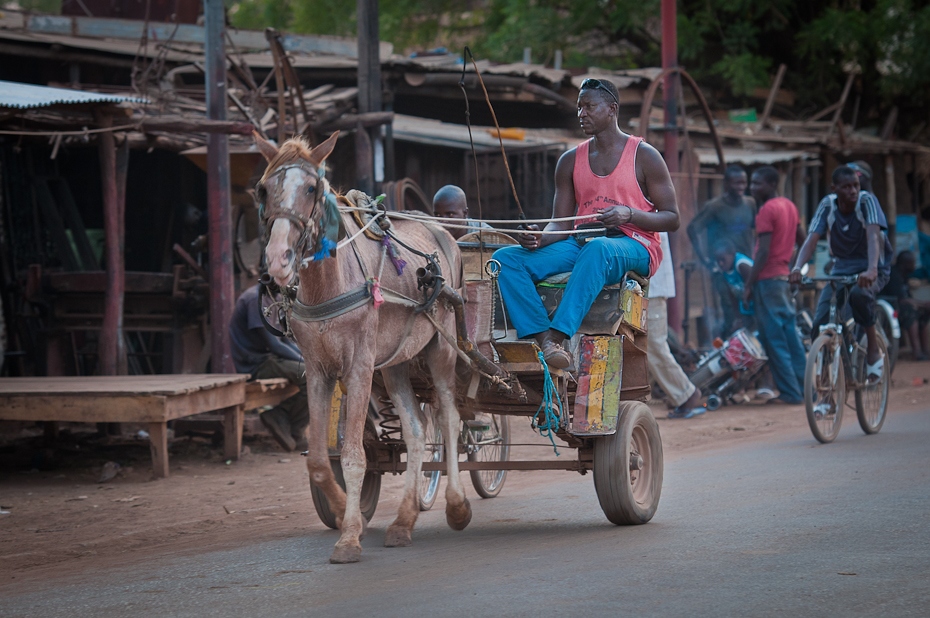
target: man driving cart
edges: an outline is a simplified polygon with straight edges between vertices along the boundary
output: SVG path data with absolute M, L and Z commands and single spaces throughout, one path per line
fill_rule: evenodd
M 654 274 L 663 258 L 658 232 L 678 230 L 679 222 L 675 191 L 666 165 L 660 153 L 641 138 L 625 134 L 618 126 L 619 95 L 613 82 L 602 79 L 585 79 L 581 86 L 576 107 L 582 130 L 592 138 L 561 155 L 556 168 L 553 218 L 539 234 L 539 226 L 531 225 L 517 237 L 521 246 L 506 247 L 495 252 L 494 257 L 501 265 L 499 284 L 502 296 L 519 338 L 533 337 L 542 350 L 546 364 L 563 370 L 574 364 L 571 356 L 561 343 L 574 334 L 604 286 L 619 283 L 629 270 L 646 277 Z M 534 285 L 549 276 L 573 270 L 558 308 L 551 320 Z M 605 229 L 607 234 L 585 238 L 584 226 Z

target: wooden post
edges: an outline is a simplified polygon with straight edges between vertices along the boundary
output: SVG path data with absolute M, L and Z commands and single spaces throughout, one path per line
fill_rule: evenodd
M 885 165 L 886 199 L 884 209 L 888 224 L 888 235 L 893 247 L 896 247 L 896 216 L 897 212 L 896 197 L 895 169 L 894 164 L 894 155 L 890 153 L 885 156 Z
M 664 132 L 664 157 L 673 181 L 676 182 L 679 168 L 677 114 L 678 102 L 678 89 L 681 77 L 676 73 L 667 75 L 663 84 Z M 662 26 L 661 47 L 662 69 L 677 67 L 677 6 L 675 0 L 661 0 L 661 22 Z M 680 300 L 676 297 L 667 299 L 668 320 L 670 327 L 679 335 L 682 331 L 682 313 Z M 679 234 L 673 231 L 669 236 L 671 255 L 663 258 L 675 260 L 679 254 Z M 644 136 L 647 128 L 642 128 Z
M 154 476 L 157 478 L 165 478 L 169 476 L 169 467 L 167 437 L 167 423 L 163 421 L 161 422 L 149 422 L 150 449 L 153 463 Z
M 780 64 L 775 78 L 773 82 L 768 96 L 766 102 L 762 116 L 759 121 L 758 127 L 764 127 L 768 122 L 777 94 L 780 89 L 787 68 L 785 64 Z
M 106 276 L 105 304 L 103 322 L 98 343 L 98 360 L 100 373 L 104 375 L 119 375 L 119 359 L 124 357 L 122 330 L 125 286 L 123 215 L 120 211 L 124 200 L 120 200 L 115 139 L 111 131 L 100 133 L 98 142 L 103 200 L 106 258 L 105 262 Z M 103 128 L 111 127 L 113 123 L 112 117 L 97 111 L 96 115 L 98 125 Z
M 214 373 L 234 373 L 228 329 L 234 306 L 234 283 L 232 261 L 232 225 L 231 221 L 228 135 L 221 133 L 210 133 L 208 139 L 207 165 L 208 185 L 208 246 L 210 265 L 211 368 Z M 206 86 L 208 117 L 212 120 L 226 121 L 226 73 L 224 36 L 225 24 L 224 4 L 222 0 L 205 0 L 206 58 Z
M 358 36 L 358 113 L 379 112 L 383 110 L 380 58 L 380 46 L 378 16 L 378 0 L 357 0 Z M 357 172 L 359 188 L 369 194 L 374 193 L 376 180 L 373 165 L 374 150 L 380 147 L 376 142 L 380 142 L 380 127 L 365 129 L 359 126 L 357 130 L 367 133 L 365 140 L 357 139 L 356 143 L 357 147 L 367 141 L 368 145 L 367 153 L 356 153 L 357 165 L 361 165 Z M 368 157 L 363 163 L 362 156 Z
M 224 457 L 229 460 L 238 460 L 241 454 L 244 416 L 243 405 L 238 405 L 223 409 L 224 417 Z

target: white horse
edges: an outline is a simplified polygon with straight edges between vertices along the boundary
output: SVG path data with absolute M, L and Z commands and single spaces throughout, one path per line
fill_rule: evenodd
M 338 133 L 312 149 L 301 137 L 288 140 L 279 149 L 256 135 L 256 143 L 269 164 L 255 191 L 270 231 L 264 251 L 269 273 L 281 287 L 298 280 L 297 302 L 328 317 L 305 322 L 295 315 L 289 321 L 306 363 L 310 418 L 308 469 L 310 480 L 324 492 L 342 533 L 329 560 L 335 564 L 359 561 L 365 522 L 360 509 L 360 494 L 366 466 L 363 438 L 373 374 L 379 367 L 392 402 L 401 418 L 408 459 L 404 493 L 396 519 L 387 529 L 385 546 L 409 546 L 419 510 L 418 491 L 425 448 L 424 428 L 409 376 L 411 361 L 418 360 L 429 369 L 443 435 L 458 436 L 459 417 L 455 402 L 455 368 L 457 352 L 437 331 L 437 325 L 455 334 L 454 312 L 441 299 L 427 312 L 415 314 L 409 303 L 387 302 L 378 307 L 373 300 L 383 293 L 390 299 L 421 297 L 412 266 L 400 276 L 390 261 L 384 265 L 383 245 L 362 236 L 335 252 L 335 257 L 312 259 L 324 232 L 320 226 L 330 189 L 322 173 L 324 160 L 331 154 Z M 435 233 L 419 222 L 395 219 L 392 232 L 407 245 L 425 254 L 436 254 L 446 283 L 455 290 L 461 287 L 461 257 L 452 238 L 442 229 L 450 242 L 439 242 Z M 338 378 L 347 389 L 344 445 L 341 453 L 346 489 L 345 493 L 335 480 L 328 458 L 327 433 L 331 397 Z M 459 477 L 456 439 L 447 439 L 447 521 L 454 530 L 465 529 L 471 518 L 471 509 Z M 328 301 L 349 293 L 362 303 L 339 315 L 330 315 Z M 416 254 L 398 245 L 399 254 L 409 265 L 423 260 Z M 342 223 L 350 235 L 361 228 L 350 216 L 342 215 Z M 448 258 L 442 244 L 455 248 Z

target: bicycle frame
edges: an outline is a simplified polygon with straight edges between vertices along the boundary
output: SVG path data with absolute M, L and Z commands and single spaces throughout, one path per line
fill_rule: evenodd
M 857 376 L 857 359 L 853 354 L 865 354 L 866 350 L 859 344 L 858 337 L 853 336 L 857 325 L 851 316 L 843 323 L 839 317 L 839 312 L 848 306 L 850 291 L 857 283 L 859 275 L 828 276 L 806 279 L 810 281 L 827 281 L 831 287 L 830 308 L 828 322 L 822 326 L 817 334 L 812 333 L 812 340 L 823 334 L 830 335 L 834 343 L 834 352 L 838 341 L 846 383 L 846 391 L 858 390 L 862 387 Z M 846 290 L 843 306 L 838 308 L 837 304 L 837 292 L 841 288 Z

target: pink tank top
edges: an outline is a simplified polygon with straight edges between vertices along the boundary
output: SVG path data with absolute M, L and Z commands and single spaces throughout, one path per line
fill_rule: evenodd
M 606 177 L 598 176 L 591 170 L 589 160 L 589 147 L 594 138 L 577 145 L 573 173 L 574 190 L 578 216 L 597 214 L 598 209 L 621 205 L 647 212 L 655 212 L 655 207 L 645 197 L 637 179 L 635 169 L 635 160 L 637 149 L 643 138 L 634 136 L 629 136 L 616 168 Z M 644 230 L 636 225 L 624 224 L 618 228 L 645 247 L 650 257 L 649 277 L 655 273 L 662 259 L 662 253 L 660 237 L 658 232 Z M 578 219 L 576 225 L 593 222 L 593 219 Z

